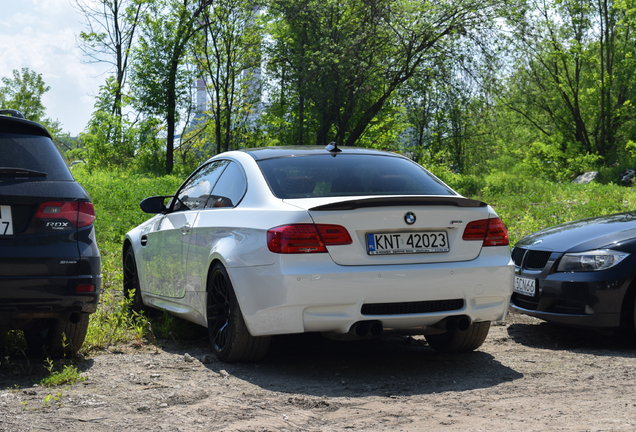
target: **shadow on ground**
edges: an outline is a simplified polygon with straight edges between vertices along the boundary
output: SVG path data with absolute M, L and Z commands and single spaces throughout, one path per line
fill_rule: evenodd
M 274 337 L 267 356 L 259 363 L 231 364 L 220 363 L 216 358 L 205 366 L 216 372 L 224 370 L 232 375 L 269 391 L 331 397 L 389 396 L 394 397 L 436 393 L 448 391 L 462 391 L 489 387 L 522 378 L 521 374 L 503 365 L 491 355 L 480 351 L 458 354 L 443 354 L 433 351 L 422 338 L 400 337 L 386 337 L 368 340 L 340 342 L 329 340 L 317 334 L 301 334 Z M 209 348 L 198 345 L 199 352 L 189 351 L 191 355 L 211 354 Z M 166 350 L 179 354 L 186 353 L 188 349 L 166 346 Z

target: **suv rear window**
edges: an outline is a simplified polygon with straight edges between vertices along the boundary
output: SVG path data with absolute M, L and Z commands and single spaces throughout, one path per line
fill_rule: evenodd
M 274 195 L 279 198 L 296 198 L 383 195 L 455 195 L 453 191 L 417 164 L 407 159 L 390 156 L 351 154 L 340 154 L 334 157 L 329 154 L 313 155 L 276 158 L 261 160 L 258 163 Z
M 17 168 L 46 173 L 46 177 L 41 177 L 42 180 L 55 181 L 72 181 L 73 178 L 64 160 L 50 138 L 42 136 L 0 133 L 0 169 L 5 168 Z M 12 176 L 0 176 L 0 180 L 10 180 Z M 39 178 L 34 176 L 34 180 Z

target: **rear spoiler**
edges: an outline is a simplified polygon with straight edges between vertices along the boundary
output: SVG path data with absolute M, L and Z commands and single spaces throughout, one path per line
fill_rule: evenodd
M 362 208 L 378 207 L 401 206 L 443 206 L 466 207 L 485 207 L 488 205 L 482 201 L 465 198 L 458 196 L 406 196 L 402 197 L 388 196 L 390 197 L 371 198 L 357 199 L 317 206 L 309 209 L 311 211 L 348 210 L 352 210 Z

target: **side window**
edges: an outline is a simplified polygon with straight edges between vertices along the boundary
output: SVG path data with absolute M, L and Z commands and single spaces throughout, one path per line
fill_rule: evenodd
M 179 198 L 174 204 L 174 211 L 181 210 L 194 210 L 204 208 L 211 192 L 225 168 L 230 162 L 226 160 L 222 160 L 212 162 L 202 167 L 183 184 L 178 193 Z
M 207 205 L 208 208 L 223 207 L 234 207 L 239 203 L 246 191 L 247 184 L 242 171 L 236 163 L 230 162 L 218 181 L 213 190 Z

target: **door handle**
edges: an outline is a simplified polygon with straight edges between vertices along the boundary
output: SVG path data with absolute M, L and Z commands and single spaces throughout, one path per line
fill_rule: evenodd
M 148 237 L 145 235 L 143 235 L 140 240 L 141 246 L 146 246 L 148 241 Z
M 188 223 L 186 223 L 186 224 L 180 227 L 180 229 L 183 235 L 187 235 L 191 228 L 191 225 Z

